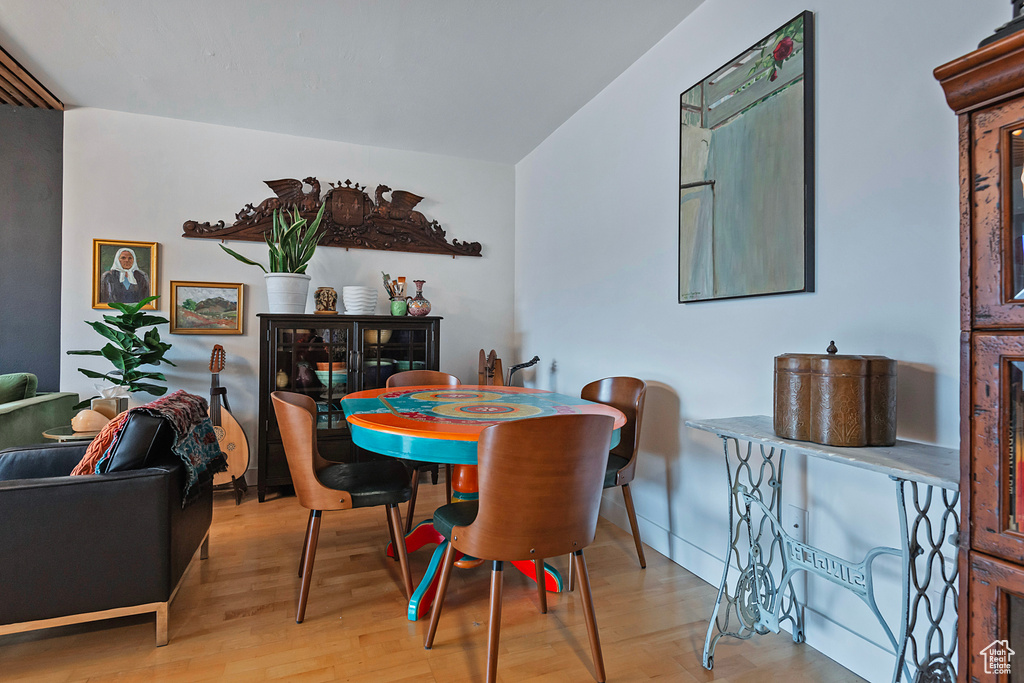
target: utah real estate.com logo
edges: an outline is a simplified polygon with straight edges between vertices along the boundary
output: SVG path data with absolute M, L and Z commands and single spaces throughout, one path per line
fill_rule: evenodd
M 991 643 L 980 651 L 979 654 L 984 657 L 984 672 L 987 674 L 997 674 L 1010 675 L 1010 658 L 1016 653 L 1010 649 L 1008 640 L 998 640 Z

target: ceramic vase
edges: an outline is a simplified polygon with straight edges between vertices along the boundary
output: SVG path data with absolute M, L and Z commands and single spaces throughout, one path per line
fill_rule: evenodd
M 408 314 L 411 316 L 425 316 L 429 314 L 431 310 L 431 304 L 422 294 L 422 290 L 425 280 L 415 280 L 416 290 L 416 296 L 409 300 L 408 305 Z
M 331 287 L 320 287 L 315 290 L 314 297 L 315 309 L 315 314 L 337 314 L 336 305 L 338 297 L 336 291 Z
M 296 313 L 301 314 L 305 312 L 309 285 L 311 276 L 307 274 L 291 273 L 268 273 L 264 275 L 267 288 L 268 306 L 270 313 Z

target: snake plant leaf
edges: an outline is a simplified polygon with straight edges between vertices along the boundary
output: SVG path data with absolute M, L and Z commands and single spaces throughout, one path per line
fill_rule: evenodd
M 254 265 L 260 267 L 265 273 L 268 270 L 263 265 L 248 258 L 230 249 L 223 245 L 219 245 L 223 250 L 241 262 L 250 265 Z

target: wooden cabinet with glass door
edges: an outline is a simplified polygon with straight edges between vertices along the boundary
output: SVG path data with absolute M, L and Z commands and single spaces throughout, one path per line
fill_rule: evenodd
M 1024 185 L 1024 48 L 1024 32 L 1015 33 L 936 69 L 935 74 L 942 85 L 948 104 L 959 115 L 961 287 L 961 491 L 959 681 L 997 681 L 1024 680 L 1024 663 L 1013 662 L 1015 672 L 998 666 L 1007 649 L 1024 654 L 1024 349 Z
M 408 369 L 438 369 L 440 317 L 348 316 L 260 314 L 260 407 L 257 455 L 259 501 L 263 501 L 269 488 L 292 485 L 270 395 L 275 389 L 309 395 L 315 400 L 318 408 L 317 435 L 318 450 L 326 459 L 338 462 L 353 462 L 374 457 L 353 445 L 340 400 L 350 392 L 383 387 L 391 374 Z

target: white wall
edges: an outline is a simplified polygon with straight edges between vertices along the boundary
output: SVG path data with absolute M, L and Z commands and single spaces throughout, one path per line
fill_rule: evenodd
M 512 333 L 514 171 L 511 166 L 318 140 L 94 109 L 72 109 L 65 113 L 61 346 L 66 349 L 99 348 L 101 339 L 84 321 L 100 319 L 104 311 L 91 309 L 90 271 L 93 238 L 159 242 L 159 311 L 168 318 L 170 280 L 187 280 L 246 283 L 243 336 L 170 335 L 163 324 L 160 335 L 174 345 L 167 355 L 178 367 L 166 367 L 169 387 L 209 397 L 209 356 L 215 342 L 224 345 L 228 364 L 220 377 L 236 415 L 248 434 L 253 453 L 250 465 L 255 470 L 259 351 L 257 313 L 267 310 L 262 270 L 236 262 L 212 241 L 181 238 L 184 220 L 233 222 L 235 212 L 272 194 L 264 179 L 318 177 L 326 193 L 328 181 L 351 181 L 366 185 L 371 195 L 379 183 L 425 196 L 417 209 L 444 227 L 450 239 L 482 242 L 482 258 L 320 247 L 307 270 L 311 277 L 308 311 L 313 311 L 312 292 L 316 287 L 358 285 L 380 288 L 377 313 L 388 313 L 380 271 L 396 276 L 426 280 L 424 294 L 432 303 L 432 315 L 442 316 L 440 368 L 474 382 L 479 348 L 494 348 L 504 356 Z M 95 394 L 92 381 L 75 371 L 79 366 L 108 371 L 101 358 L 62 355 L 61 390 Z M 258 261 L 267 262 L 267 248 L 255 242 L 230 242 L 232 248 Z
M 726 547 L 727 487 L 719 439 L 684 428 L 685 419 L 771 413 L 773 356 L 786 352 L 822 352 L 833 338 L 843 353 L 883 354 L 899 360 L 899 437 L 955 447 L 958 443 L 958 232 L 957 125 L 931 69 L 971 50 L 1011 13 L 1004 0 L 963 1 L 709 0 L 516 166 L 516 334 L 523 355 L 544 358 L 536 385 L 575 394 L 586 381 L 613 374 L 635 375 L 650 385 L 635 499 L 645 541 L 717 586 Z M 679 94 L 806 8 L 815 12 L 817 47 L 817 130 L 816 293 L 682 305 L 676 303 Z M 893 486 L 886 477 L 792 457 L 787 465 L 785 497 L 810 512 L 808 541 L 854 561 L 875 544 L 899 545 Z M 850 594 L 811 580 L 807 632 L 808 642 L 870 680 L 890 680 L 892 659 L 869 643 L 885 640 L 869 611 Z M 880 588 L 888 617 L 898 617 L 898 564 L 889 563 Z M 604 513 L 625 526 L 619 492 L 608 492 Z

